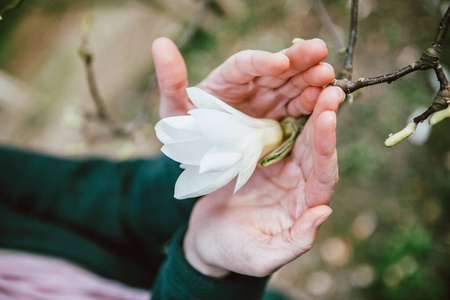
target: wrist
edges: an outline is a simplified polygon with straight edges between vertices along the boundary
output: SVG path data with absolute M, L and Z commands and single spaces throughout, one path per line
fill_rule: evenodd
M 198 252 L 194 243 L 194 240 L 189 233 L 189 229 L 184 239 L 183 248 L 185 257 L 189 264 L 195 269 L 201 273 L 207 276 L 215 278 L 222 278 L 226 276 L 231 272 L 225 269 L 205 262 L 204 260 Z

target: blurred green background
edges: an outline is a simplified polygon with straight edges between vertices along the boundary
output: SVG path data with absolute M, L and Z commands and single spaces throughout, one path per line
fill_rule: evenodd
M 354 105 L 344 104 L 339 111 L 337 132 L 340 178 L 332 205 L 334 212 L 329 221 L 324 225 L 312 250 L 276 273 L 269 284 L 296 299 L 450 299 L 450 133 L 450 119 L 433 127 L 427 141 L 420 145 L 406 141 L 390 149 L 384 147 L 385 137 L 403 128 L 415 109 L 424 109 L 432 102 L 437 90 L 433 72 L 416 72 L 389 85 L 385 84 L 367 88 L 356 93 Z M 158 95 L 151 99 L 152 108 L 145 126 L 132 137 L 113 137 L 104 125 L 86 117 L 95 110 L 89 94 L 82 62 L 76 53 L 81 39 L 81 26 L 84 15 L 89 12 L 93 18 L 89 38 L 94 57 L 94 68 L 101 93 L 111 114 L 120 122 L 128 122 L 138 113 L 146 99 L 147 86 L 152 73 L 151 42 L 160 35 L 176 40 L 181 36 L 195 13 L 197 3 L 193 0 L 124 1 L 116 0 L 93 1 L 36 0 L 24 2 L 18 9 L 4 15 L 0 23 L 0 143 L 67 156 L 107 156 L 118 160 L 132 157 L 158 155 L 160 144 L 154 137 L 153 126 L 157 121 Z M 338 71 L 342 64 L 339 48 L 316 14 L 313 0 L 283 0 L 261 1 L 239 0 L 216 0 L 208 11 L 198 31 L 183 52 L 189 72 L 190 85 L 194 85 L 232 54 L 243 49 L 258 49 L 278 51 L 289 46 L 294 37 L 310 38 L 319 37 L 328 43 L 330 51 L 328 60 Z M 435 0 L 361 0 L 359 32 L 355 58 L 354 78 L 374 76 L 394 71 L 415 61 L 434 38 L 437 26 L 450 2 Z M 349 3 L 345 0 L 323 0 L 342 43 L 346 44 L 349 19 Z M 447 37 L 442 54 L 442 64 L 450 67 L 450 37 Z M 0 8 L 12 2 L 0 0 Z

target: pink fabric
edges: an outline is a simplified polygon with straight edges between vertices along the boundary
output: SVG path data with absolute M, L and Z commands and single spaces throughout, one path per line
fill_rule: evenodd
M 81 268 L 62 260 L 43 256 L 35 255 L 12 251 L 0 250 L 0 300 L 62 300 L 147 300 L 151 298 L 150 292 L 145 290 L 128 287 L 120 283 L 100 277 Z

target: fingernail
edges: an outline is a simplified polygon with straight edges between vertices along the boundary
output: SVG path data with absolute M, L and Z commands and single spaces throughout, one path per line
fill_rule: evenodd
M 340 96 L 338 96 L 341 102 L 344 100 L 346 95 L 343 90 L 339 87 L 337 87 L 337 88 L 339 95 Z
M 318 38 L 313 38 L 315 39 L 311 39 L 315 41 L 320 41 L 321 42 L 326 46 L 325 40 L 324 42 L 322 39 Z
M 332 211 L 331 211 L 327 213 L 318 218 L 314 224 L 313 227 L 317 229 L 325 222 L 330 215 L 331 215 Z
M 283 53 L 274 53 L 273 56 L 282 61 L 286 60 L 289 61 L 289 58 Z
M 328 65 L 334 72 L 334 67 L 330 64 L 326 62 L 322 62 L 319 64 L 326 65 Z

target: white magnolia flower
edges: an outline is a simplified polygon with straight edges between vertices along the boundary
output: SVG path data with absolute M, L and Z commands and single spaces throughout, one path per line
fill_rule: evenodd
M 197 108 L 189 111 L 189 115 L 164 118 L 156 124 L 155 129 L 157 137 L 164 145 L 160 150 L 172 159 L 181 163 L 181 167 L 185 169 L 178 179 L 175 186 L 175 198 L 182 199 L 200 196 L 210 193 L 224 186 L 238 175 L 234 192 L 238 191 L 248 180 L 255 169 L 260 158 L 266 155 L 279 145 L 283 137 L 283 133 L 280 125 L 277 121 L 269 119 L 258 119 L 248 116 L 198 88 L 188 88 L 187 93 L 191 100 Z

